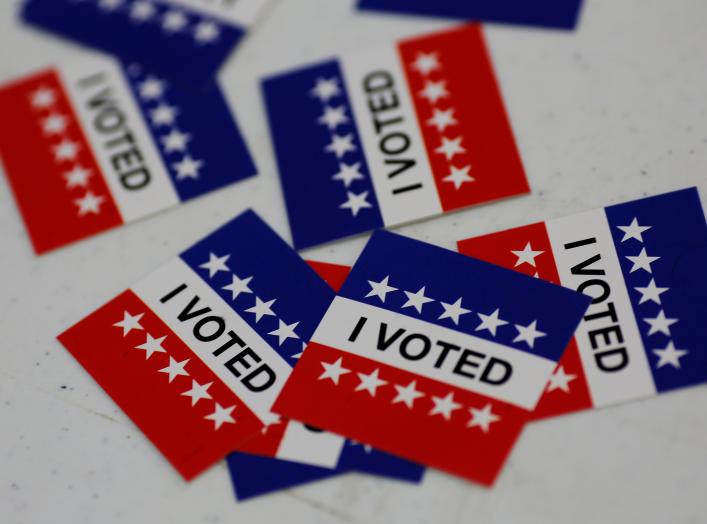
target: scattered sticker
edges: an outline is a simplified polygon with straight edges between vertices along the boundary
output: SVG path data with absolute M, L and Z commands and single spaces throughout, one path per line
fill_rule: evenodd
M 581 294 L 443 249 L 384 231 L 375 232 L 312 337 L 305 353 L 284 387 L 273 409 L 280 414 L 329 430 L 422 464 L 436 467 L 485 484 L 492 483 L 547 383 L 590 299 Z
M 295 247 L 300 249 L 385 226 L 393 226 L 508 196 L 528 193 L 528 185 L 479 26 L 470 25 L 374 48 L 266 79 L 262 85 Z
M 181 90 L 137 65 L 124 66 L 106 57 L 92 58 L 65 66 L 50 68 L 0 89 L 0 108 L 11 125 L 0 127 L 0 150 L 7 174 L 36 252 L 41 253 L 151 214 L 255 174 L 255 167 L 231 112 L 219 89 L 197 94 Z
M 633 201 L 461 241 L 459 245 L 460 252 L 586 293 L 592 298 L 592 303 L 549 382 L 534 415 L 541 418 L 648 397 L 683 387 L 707 382 L 707 309 L 703 300 L 707 290 L 705 271 L 707 260 L 707 229 L 697 190 L 693 188 Z

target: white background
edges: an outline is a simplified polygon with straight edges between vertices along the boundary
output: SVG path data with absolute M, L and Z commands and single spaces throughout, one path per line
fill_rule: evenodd
M 275 0 L 223 72 L 223 80 L 262 175 L 178 208 L 40 257 L 34 256 L 4 177 L 0 177 L 0 517 L 1 523 L 108 523 L 119 522 L 257 523 L 276 522 L 434 523 L 584 522 L 703 523 L 707 517 L 707 388 L 700 387 L 641 402 L 534 424 L 526 429 L 493 490 L 488 490 L 431 470 L 420 487 L 356 474 L 236 505 L 223 463 L 187 485 L 53 337 L 222 222 L 251 205 L 280 233 L 290 238 L 256 79 L 262 74 L 377 41 L 439 28 L 443 22 L 352 12 L 350 0 Z M 707 195 L 707 3 L 703 0 L 587 0 L 578 32 L 541 31 L 500 25 L 488 27 L 487 34 L 533 194 L 398 229 L 402 233 L 449 247 L 459 238 L 696 184 Z M 0 3 L 0 77 L 3 81 L 51 62 L 79 56 L 79 48 L 15 24 L 13 1 Z M 351 264 L 366 240 L 360 238 L 305 252 L 308 257 Z M 0 114 L 0 125 L 14 125 Z

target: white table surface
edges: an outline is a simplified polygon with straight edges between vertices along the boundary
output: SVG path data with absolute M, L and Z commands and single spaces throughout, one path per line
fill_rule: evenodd
M 222 77 L 262 175 L 186 205 L 40 257 L 34 256 L 4 177 L 0 182 L 0 523 L 112 523 L 116 522 L 261 523 L 274 522 L 437 523 L 703 523 L 707 521 L 707 388 L 699 387 L 617 407 L 529 425 L 494 488 L 489 490 L 431 470 L 420 487 L 353 474 L 236 505 L 223 462 L 187 485 L 55 339 L 55 335 L 242 209 L 253 206 L 279 233 L 290 238 L 256 80 L 262 74 L 372 42 L 443 27 L 442 21 L 353 13 L 350 0 L 273 0 L 265 17 L 224 69 Z M 401 233 L 452 248 L 456 239 L 697 184 L 705 201 L 707 191 L 707 3 L 703 0 L 587 0 L 578 32 L 547 31 L 492 25 L 486 31 L 533 194 L 401 228 Z M 14 1 L 0 1 L 0 81 L 46 64 L 82 55 L 78 48 L 15 23 Z M 304 252 L 307 257 L 351 264 L 366 240 L 359 238 Z M 0 125 L 14 125 L 0 114 Z

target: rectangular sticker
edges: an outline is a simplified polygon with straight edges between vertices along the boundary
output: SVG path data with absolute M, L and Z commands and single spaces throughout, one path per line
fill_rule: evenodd
M 707 311 L 702 299 L 707 291 L 704 269 L 707 264 L 707 229 L 697 190 L 693 188 L 647 198 L 460 241 L 459 251 L 590 295 L 592 302 L 573 339 L 550 380 L 534 415 L 541 418 L 648 397 L 678 388 L 707 382 L 707 330 L 704 323 Z
M 372 48 L 263 80 L 263 91 L 295 248 L 304 248 L 382 227 L 394 226 L 489 201 L 529 192 L 527 181 L 479 26 L 468 26 Z
M 315 332 L 295 371 L 289 378 L 275 404 L 274 411 L 294 419 L 338 433 L 396 455 L 489 485 L 496 477 L 588 305 L 589 298 L 581 294 L 509 271 L 444 249 L 383 231 L 376 231 Z
M 232 113 L 218 87 L 203 93 L 187 92 L 137 66 L 126 66 L 106 57 L 93 57 L 84 61 L 48 69 L 0 88 L 0 108 L 13 125 L 0 128 L 0 150 L 6 173 L 36 252 L 41 253 L 157 212 L 255 174 L 256 170 Z

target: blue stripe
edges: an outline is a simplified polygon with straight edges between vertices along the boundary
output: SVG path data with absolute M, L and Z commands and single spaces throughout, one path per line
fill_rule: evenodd
M 364 152 L 338 61 L 332 60 L 321 64 L 267 79 L 262 84 L 272 138 L 274 145 L 294 243 L 297 250 L 370 230 L 383 225 Z M 351 133 L 356 150 L 345 154 L 340 158 L 325 149 L 332 139 L 333 132 L 343 136 Z M 311 94 L 318 79 L 336 79 L 341 92 L 327 101 L 323 101 Z M 334 107 L 343 106 L 348 120 L 332 130 L 318 121 L 327 106 Z M 347 189 L 343 182 L 331 178 L 340 170 L 340 161 L 350 165 L 359 164 L 359 173 L 364 177 L 352 182 Z M 359 195 L 367 191 L 367 200 L 372 207 L 360 210 L 355 217 L 350 210 L 338 207 L 347 200 L 349 191 Z
M 400 13 L 499 22 L 526 25 L 532 25 L 570 29 L 574 29 L 577 23 L 582 0 L 535 0 L 531 2 L 524 0 L 436 0 L 432 2 L 428 0 L 359 0 L 357 8 L 388 11 Z
M 558 361 L 589 304 L 589 297 L 565 288 L 435 246 L 380 230 L 373 234 L 341 290 L 340 295 L 464 333 L 487 339 L 535 355 Z M 475 331 L 480 322 L 477 313 L 492 314 L 498 307 L 501 318 L 509 323 L 498 328 L 496 337 L 487 330 Z M 532 349 L 523 341 L 512 342 L 519 332 L 514 324 L 527 326 L 537 320 L 536 328 L 547 335 L 536 339 Z M 449 318 L 439 318 L 444 310 L 439 301 L 452 304 L 461 297 L 461 306 L 472 311 L 460 316 L 458 326 Z M 385 303 L 375 296 L 366 297 L 372 288 L 368 281 L 378 281 L 390 275 L 389 285 L 398 289 L 387 294 Z M 420 314 L 412 307 L 402 307 L 407 301 L 406 291 L 414 293 L 424 286 L 424 296 L 435 300 L 423 305 Z
M 696 187 L 608 207 L 605 209 L 628 292 L 657 390 L 661 392 L 707 381 L 707 254 L 707 227 Z M 659 357 L 653 351 L 665 348 L 672 340 L 675 348 L 689 351 L 679 359 L 680 368 L 668 364 L 657 368 Z M 642 319 L 656 317 L 662 310 L 667 318 L 675 318 L 679 321 L 669 326 L 670 336 L 659 332 L 648 335 L 650 325 Z M 631 273 L 633 263 L 625 257 L 638 255 L 644 247 L 647 255 L 661 257 L 650 264 L 652 273 L 639 269 Z M 635 287 L 646 287 L 653 278 L 657 287 L 670 289 L 660 295 L 660 305 L 651 299 L 639 304 L 642 294 Z M 635 217 L 641 226 L 652 226 L 642 233 L 643 242 L 633 238 L 622 241 L 624 234 L 617 226 L 628 226 Z
M 303 341 L 308 341 L 334 297 L 334 291 L 311 269 L 309 265 L 252 211 L 246 211 L 185 251 L 180 256 L 189 266 L 292 367 L 297 361 L 293 356 L 302 351 Z M 231 255 L 226 262 L 229 271 L 220 271 L 210 276 L 208 270 L 199 266 L 209 261 L 211 253 L 217 256 Z M 232 273 L 241 279 L 252 278 L 248 285 L 252 292 L 239 294 L 234 301 L 231 292 L 223 287 L 232 283 Z M 256 314 L 245 311 L 255 305 L 256 296 L 265 302 L 276 299 L 271 308 L 274 315 L 266 315 L 256 322 Z M 280 346 L 278 337 L 269 333 L 280 327 L 280 321 L 289 325 L 299 322 L 294 331 L 300 338 L 287 338 Z
M 188 91 L 178 86 L 174 86 L 136 65 L 124 65 L 125 74 L 137 103 L 142 111 L 144 118 L 172 182 L 181 200 L 185 201 L 256 174 L 256 169 L 233 115 L 219 87 L 215 85 L 207 91 L 199 92 Z M 173 124 L 156 124 L 151 114 L 160 106 L 174 108 L 176 116 Z M 148 80 L 156 80 L 162 83 L 164 90 L 161 96 L 142 96 L 140 89 Z M 166 147 L 165 142 L 170 133 L 182 133 L 188 136 L 184 148 L 178 149 Z M 196 171 L 197 177 L 181 176 L 178 167 L 184 162 L 191 161 L 199 166 Z
M 202 87 L 210 83 L 219 68 L 244 35 L 245 29 L 213 18 L 202 16 L 198 12 L 159 1 L 153 1 L 157 11 L 149 20 L 138 22 L 130 17 L 131 9 L 136 0 L 127 0 L 113 12 L 98 8 L 98 0 L 79 1 L 71 0 L 30 0 L 25 3 L 22 15 L 26 22 L 84 44 L 115 55 L 127 61 L 136 61 L 147 65 L 172 79 L 193 87 Z M 177 9 L 187 15 L 190 24 L 183 30 L 170 35 L 161 28 L 162 17 L 170 9 Z M 193 35 L 198 23 L 213 20 L 219 27 L 219 37 L 211 43 L 197 43 Z

